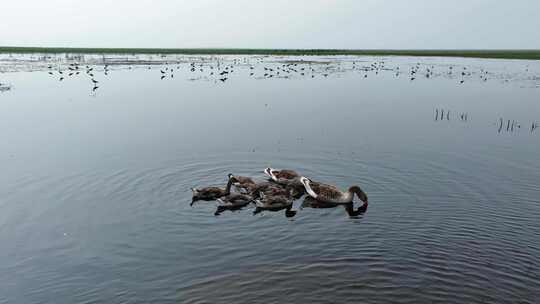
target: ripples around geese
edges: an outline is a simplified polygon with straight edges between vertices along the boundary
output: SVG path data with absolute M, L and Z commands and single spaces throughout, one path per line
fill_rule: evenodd
M 20 204 L 33 204 L 23 199 L 45 193 L 44 204 L 36 204 L 26 217 L 18 218 L 23 225 L 11 231 L 26 239 L 19 240 L 18 253 L 9 251 L 7 255 L 18 262 L 2 269 L 21 273 L 34 287 L 29 299 L 39 299 L 55 290 L 60 294 L 67 288 L 74 288 L 81 298 L 106 300 L 110 295 L 102 290 L 116 291 L 118 299 L 166 299 L 188 303 L 275 303 L 285 301 L 300 303 L 326 303 L 335 299 L 352 302 L 368 298 L 370 303 L 440 301 L 460 303 L 479 300 L 494 302 L 501 298 L 531 297 L 529 293 L 538 282 L 537 238 L 538 228 L 530 230 L 538 213 L 523 214 L 519 205 L 498 201 L 488 182 L 483 188 L 469 182 L 475 178 L 465 168 L 474 163 L 474 159 L 459 169 L 442 159 L 438 162 L 423 162 L 408 156 L 410 163 L 401 168 L 384 157 L 368 164 L 351 159 L 337 166 L 331 164 L 329 155 L 320 154 L 282 160 L 283 166 L 297 165 L 298 171 L 313 174 L 323 172 L 320 179 L 335 180 L 341 185 L 349 178 L 342 173 L 346 170 L 369 189 L 371 205 L 368 213 L 358 218 L 348 218 L 342 207 L 323 209 L 305 208 L 293 219 L 267 214 L 254 217 L 248 209 L 213 217 L 214 204 L 190 206 L 190 186 L 195 184 L 224 183 L 227 171 L 255 177 L 261 176 L 261 165 L 241 154 L 227 162 L 215 157 L 183 159 L 150 169 L 92 172 L 55 179 L 24 180 L 13 187 L 24 190 L 25 195 L 12 193 L 10 198 Z M 141 274 L 148 285 L 140 285 Z M 429 172 L 438 172 L 436 181 Z M 416 187 L 429 182 L 431 187 Z M 439 191 L 446 191 L 447 196 L 441 197 Z

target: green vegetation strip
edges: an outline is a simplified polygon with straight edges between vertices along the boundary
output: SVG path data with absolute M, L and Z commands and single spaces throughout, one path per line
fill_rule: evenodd
M 197 55 L 358 55 L 381 56 L 419 56 L 442 57 L 461 57 L 484 58 L 517 59 L 521 59 L 540 60 L 540 50 L 357 50 L 335 49 L 243 49 L 223 48 L 219 49 L 203 48 L 196 48 L 170 49 L 166 48 L 162 49 L 158 48 L 65 48 L 57 47 L 53 48 L 39 47 L 0 47 L 0 53 L 37 53 L 48 54 L 69 53 L 92 54 L 170 54 Z

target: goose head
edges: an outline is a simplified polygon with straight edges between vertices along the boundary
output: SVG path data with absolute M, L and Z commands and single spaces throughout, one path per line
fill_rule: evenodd
M 269 177 L 273 176 L 272 175 L 272 173 L 273 169 L 269 167 L 268 167 L 264 169 L 263 172 L 264 173 Z
M 199 190 L 195 188 L 191 188 L 192 194 L 193 194 L 192 196 L 192 200 L 190 204 L 191 207 L 195 202 L 199 200 Z
M 308 178 L 303 176 L 300 177 L 300 182 L 304 185 L 310 185 L 308 184 L 312 181 Z
M 228 180 L 234 184 L 234 185 L 238 184 L 238 181 L 235 176 L 231 173 L 229 173 L 228 176 Z
M 365 203 L 366 204 L 368 204 L 368 198 L 364 191 L 358 186 L 351 186 L 348 191 L 351 193 L 355 193 L 361 201 Z
M 289 209 L 286 209 L 285 212 L 285 216 L 288 218 L 294 217 L 297 213 L 297 211 L 293 210 L 292 211 L 289 207 Z
M 275 176 L 275 172 L 279 171 L 278 170 L 268 167 L 269 168 L 265 168 L 264 172 L 271 180 L 276 181 L 277 181 L 277 177 Z

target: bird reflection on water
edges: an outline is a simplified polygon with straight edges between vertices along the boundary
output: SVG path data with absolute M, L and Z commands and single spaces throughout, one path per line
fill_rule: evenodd
M 319 209 L 325 209 L 341 207 L 343 208 L 349 217 L 357 217 L 362 215 L 367 212 L 368 206 L 366 203 L 362 204 L 362 205 L 355 209 L 353 202 L 344 204 L 331 203 L 323 202 L 317 200 L 309 196 L 306 196 L 303 201 L 301 205 L 300 209 L 308 208 Z

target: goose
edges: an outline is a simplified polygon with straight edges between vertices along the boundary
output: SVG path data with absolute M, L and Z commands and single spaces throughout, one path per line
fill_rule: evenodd
M 252 184 L 247 184 L 247 188 L 246 189 L 249 194 L 253 197 L 256 198 L 260 198 L 260 194 L 262 193 L 268 196 L 285 195 L 289 194 L 288 193 L 285 187 L 282 186 L 273 182 L 264 182 L 260 183 Z
M 218 204 L 217 209 L 215 213 L 216 216 L 220 214 L 226 210 L 237 210 L 245 206 L 254 201 L 252 197 L 248 195 L 236 193 L 232 193 L 217 199 Z
M 294 189 L 293 197 L 298 198 L 305 194 L 305 190 L 303 185 L 300 180 L 300 175 L 296 172 L 292 170 L 278 170 L 270 168 L 266 168 L 264 171 L 266 175 L 268 175 L 271 179 L 273 181 L 277 183 Z
M 249 188 L 256 184 L 254 180 L 248 177 L 240 176 L 236 176 L 232 174 L 229 174 L 228 177 L 233 180 L 233 186 L 239 190 L 247 192 Z
M 265 174 L 270 177 L 270 179 L 276 182 L 276 183 L 285 184 L 296 178 L 299 178 L 300 176 L 296 171 L 284 169 L 285 170 L 279 170 L 271 168 L 266 168 L 264 171 Z
M 311 181 L 305 177 L 301 177 L 300 180 L 302 184 L 303 184 L 308 195 L 322 202 L 331 203 L 344 204 L 351 203 L 353 199 L 355 193 L 359 198 L 367 207 L 368 201 L 367 196 L 361 188 L 357 186 L 351 186 L 348 190 L 344 192 L 334 186 L 316 182 Z
M 295 216 L 297 212 L 291 209 L 293 204 L 292 191 L 291 189 L 290 195 L 266 195 L 262 192 L 258 195 L 260 195 L 260 199 L 256 199 L 255 202 L 257 206 L 253 213 L 254 215 L 266 210 L 267 211 L 275 211 L 273 212 L 279 211 L 285 209 L 285 213 L 286 217 L 291 217 Z
M 232 185 L 232 179 L 229 180 L 225 188 L 217 187 L 206 187 L 198 189 L 196 188 L 191 188 L 193 194 L 191 206 L 197 201 L 200 200 L 210 201 L 230 194 L 230 190 Z

